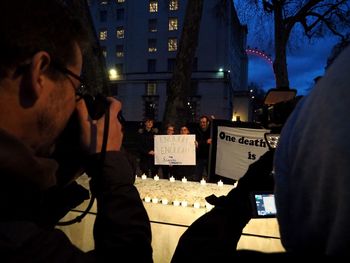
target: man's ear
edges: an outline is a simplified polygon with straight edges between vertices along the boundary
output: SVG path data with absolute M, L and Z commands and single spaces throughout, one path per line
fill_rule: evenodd
M 51 60 L 50 56 L 47 52 L 43 51 L 40 51 L 33 56 L 30 70 L 31 74 L 30 73 L 31 78 L 30 80 L 32 89 L 33 97 L 37 98 L 40 97 L 40 96 L 45 87 L 47 80 L 48 82 L 47 71 L 50 65 Z
M 50 56 L 47 52 L 41 51 L 33 56 L 29 69 L 23 76 L 22 82 L 20 87 L 21 101 L 24 106 L 29 106 L 33 105 L 40 96 L 44 90 L 48 79 L 46 72 L 49 66 L 51 61 Z

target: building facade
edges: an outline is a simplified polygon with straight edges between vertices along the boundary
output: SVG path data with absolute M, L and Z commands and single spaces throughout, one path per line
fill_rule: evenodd
M 123 103 L 123 114 L 128 121 L 139 121 L 147 117 L 152 117 L 157 121 L 162 121 L 167 95 L 167 87 L 175 65 L 175 60 L 180 41 L 182 27 L 187 4 L 187 0 L 90 0 L 89 4 L 96 31 L 105 57 L 113 94 L 117 96 Z M 212 115 L 219 119 L 232 119 L 234 111 L 234 93 L 247 90 L 247 66 L 248 60 L 245 52 L 247 31 L 246 26 L 240 24 L 232 1 L 204 0 L 203 10 L 197 50 L 193 67 L 190 96 L 187 103 L 192 115 L 193 121 L 197 120 L 200 115 Z M 240 119 L 244 121 L 245 117 L 241 115 Z

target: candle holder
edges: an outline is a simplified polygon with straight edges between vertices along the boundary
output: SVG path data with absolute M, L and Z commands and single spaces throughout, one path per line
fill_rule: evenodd
M 159 176 L 157 175 L 155 175 L 154 178 L 155 181 L 158 181 L 159 180 Z
M 202 185 L 206 185 L 206 182 L 204 178 L 200 181 L 201 186 Z
M 186 177 L 183 177 L 182 180 L 183 183 L 187 183 L 187 181 Z
M 170 182 L 175 182 L 175 178 L 172 176 L 169 178 Z
M 144 198 L 145 202 L 149 203 L 150 201 L 151 203 L 151 198 L 150 197 L 146 197 Z
M 146 174 L 142 174 L 141 179 L 143 180 L 147 179 L 147 178 Z

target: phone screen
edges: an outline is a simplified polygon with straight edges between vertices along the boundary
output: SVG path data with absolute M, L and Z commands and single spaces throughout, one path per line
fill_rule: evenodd
M 253 210 L 253 217 L 258 218 L 271 217 L 275 217 L 276 215 L 275 197 L 273 193 L 271 191 L 270 193 L 266 192 L 253 192 L 255 193 L 251 193 L 252 206 Z

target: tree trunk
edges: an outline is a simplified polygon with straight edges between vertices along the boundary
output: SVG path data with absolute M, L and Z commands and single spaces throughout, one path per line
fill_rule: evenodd
M 288 33 L 285 27 L 282 11 L 282 7 L 283 3 L 278 0 L 274 2 L 275 9 L 274 12 L 274 20 L 275 42 L 274 40 L 275 46 L 275 59 L 273 65 L 274 72 L 276 81 L 276 88 L 279 89 L 285 89 L 285 88 L 289 89 L 289 81 L 286 55 L 286 49 L 288 37 Z
M 191 82 L 192 67 L 198 42 L 201 19 L 203 7 L 203 0 L 189 0 L 187 4 L 181 37 L 179 44 L 174 71 L 168 87 L 168 94 L 165 109 L 163 120 L 163 126 L 170 122 L 179 128 L 181 124 L 186 124 L 190 119 L 189 113 L 187 107 L 187 100 L 189 93 Z

